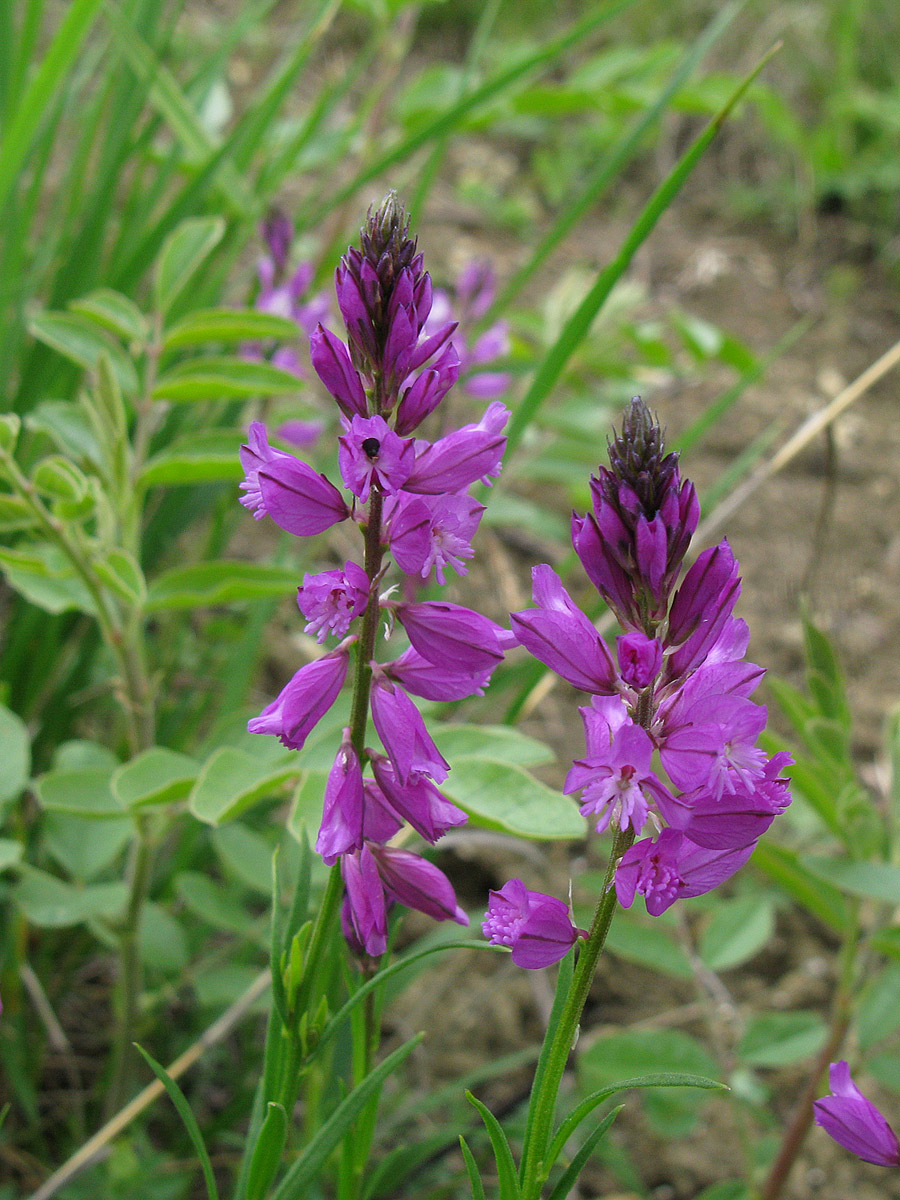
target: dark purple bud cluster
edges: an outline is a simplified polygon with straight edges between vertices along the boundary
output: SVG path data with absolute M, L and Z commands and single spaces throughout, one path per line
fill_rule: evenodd
M 356 521 L 364 534 L 365 562 L 305 577 L 297 598 L 309 634 L 342 639 L 332 651 L 298 671 L 282 692 L 249 726 L 250 731 L 273 734 L 297 750 L 338 697 L 355 653 L 357 702 L 362 688 L 385 753 L 365 747 L 365 720 L 347 729 L 326 784 L 323 819 L 315 847 L 328 864 L 340 863 L 346 889 L 343 926 L 353 946 L 373 957 L 385 952 L 389 904 L 404 903 L 438 918 L 467 922 L 444 875 L 426 859 L 388 843 L 405 823 L 432 844 L 467 816 L 438 790 L 450 769 L 435 745 L 411 696 L 450 701 L 481 693 L 514 637 L 488 618 L 456 604 L 400 602 L 383 585 L 389 555 L 401 573 L 421 581 L 434 573 L 443 584 L 447 566 L 464 575 L 483 507 L 467 493 L 479 479 L 488 482 L 500 472 L 508 410 L 495 400 L 479 422 L 466 425 L 433 442 L 408 436 L 441 401 L 458 376 L 459 360 L 450 340 L 455 322 L 426 332 L 433 288 L 394 193 L 369 215 L 359 248 L 349 248 L 336 273 L 337 299 L 346 326 L 347 342 L 320 326 L 311 336 L 312 364 L 342 412 L 337 458 L 344 492 L 302 460 L 270 445 L 263 424 L 255 422 L 240 457 L 245 470 L 242 504 L 297 536 L 313 536 L 346 519 Z M 375 662 L 376 633 L 383 622 L 403 627 L 412 645 L 391 663 Z
M 565 791 L 582 793 L 581 812 L 595 818 L 598 831 L 612 824 L 636 837 L 649 827 L 654 834 L 627 848 L 616 869 L 615 884 L 620 903 L 630 907 L 637 891 L 645 895 L 648 911 L 657 916 L 679 898 L 707 892 L 731 876 L 749 857 L 757 840 L 791 800 L 784 772 L 791 759 L 782 753 L 769 758 L 756 744 L 766 722 L 766 709 L 749 699 L 764 671 L 744 660 L 750 636 L 745 622 L 732 615 L 740 591 L 739 568 L 726 540 L 702 553 L 676 586 L 700 510 L 692 483 L 680 479 L 677 456 L 666 453 L 661 429 L 639 398 L 635 398 L 609 451 L 610 465 L 592 479 L 593 512 L 573 519 L 573 543 L 586 572 L 626 631 L 617 641 L 617 662 L 590 620 L 577 607 L 548 565 L 533 571 L 534 608 L 511 616 L 518 642 L 571 684 L 592 694 L 590 706 L 582 708 L 587 754 L 572 765 Z M 665 775 L 653 768 L 657 752 Z

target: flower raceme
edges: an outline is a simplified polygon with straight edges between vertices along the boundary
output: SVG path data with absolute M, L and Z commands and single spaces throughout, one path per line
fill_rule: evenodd
M 419 581 L 434 575 L 442 585 L 450 568 L 463 576 L 484 507 L 467 493 L 478 480 L 488 482 L 500 472 L 508 410 L 494 399 L 480 419 L 431 442 L 412 435 L 458 379 L 460 360 L 451 340 L 455 322 L 432 317 L 433 289 L 404 214 L 392 192 L 368 217 L 359 248 L 350 247 L 336 271 L 337 302 L 346 328 L 345 340 L 320 325 L 311 333 L 311 364 L 341 411 L 337 461 L 343 490 L 298 457 L 270 445 L 264 425 L 254 421 L 240 455 L 245 474 L 241 504 L 296 536 L 309 537 L 349 519 L 363 532 L 364 564 L 347 560 L 342 568 L 305 575 L 297 596 L 306 631 L 323 644 L 329 636 L 341 639 L 336 647 L 298 671 L 276 699 L 248 724 L 251 731 L 277 735 L 285 745 L 298 750 L 339 696 L 353 654 L 356 660 L 353 712 L 327 780 L 316 848 L 328 865 L 339 864 L 345 888 L 342 927 L 350 945 L 361 953 L 379 956 L 387 945 L 387 912 L 392 903 L 406 904 L 438 919 L 469 923 L 443 873 L 420 856 L 387 844 L 405 822 L 432 844 L 467 816 L 438 790 L 450 771 L 411 696 L 452 701 L 482 693 L 514 637 L 486 617 L 456 604 L 399 602 L 382 583 L 391 559 L 402 574 Z M 375 661 L 376 634 L 385 621 L 389 630 L 399 621 L 412 645 L 391 663 Z M 368 707 L 385 753 L 365 746 Z M 288 239 L 286 230 L 273 228 L 269 242 L 274 259 Z
M 531 653 L 574 686 L 591 694 L 590 704 L 582 708 L 587 754 L 570 769 L 565 788 L 581 794 L 581 810 L 601 831 L 610 826 L 640 840 L 626 846 L 614 873 L 617 898 L 627 908 L 642 893 L 650 913 L 658 916 L 680 897 L 696 896 L 715 888 L 747 861 L 757 840 L 791 800 L 784 772 L 791 760 L 786 753 L 769 757 L 755 744 L 766 722 L 766 709 L 750 699 L 764 671 L 744 660 L 749 638 L 746 623 L 732 615 L 740 590 L 739 567 L 726 540 L 702 553 L 677 583 L 700 510 L 692 483 L 680 479 L 677 455 L 665 451 L 662 431 L 640 399 L 635 397 L 609 450 L 609 462 L 591 482 L 593 511 L 572 519 L 573 545 L 587 575 L 626 631 L 618 638 L 616 660 L 590 620 L 579 610 L 549 565 L 533 568 L 534 608 L 511 615 L 514 634 Z

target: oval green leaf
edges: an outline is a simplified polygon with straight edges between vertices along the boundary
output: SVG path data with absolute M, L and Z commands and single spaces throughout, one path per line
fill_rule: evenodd
M 586 822 L 571 799 L 541 783 L 518 766 L 493 759 L 473 759 L 461 759 L 454 765 L 449 778 L 440 788 L 445 794 L 468 813 L 473 825 L 535 840 L 570 840 L 584 838 L 587 829 Z

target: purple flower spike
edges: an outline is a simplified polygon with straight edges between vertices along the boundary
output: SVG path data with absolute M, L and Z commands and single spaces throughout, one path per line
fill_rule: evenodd
M 407 851 L 387 846 L 373 846 L 371 850 L 388 896 L 439 921 L 451 919 L 464 926 L 469 925 L 469 918 L 459 905 L 453 887 L 442 871 L 424 858 Z
M 316 634 L 318 643 L 322 643 L 330 633 L 341 638 L 346 634 L 352 621 L 366 610 L 369 594 L 369 580 L 364 570 L 356 563 L 348 561 L 343 571 L 337 570 L 324 572 L 314 575 L 306 574 L 298 592 L 298 606 L 308 622 L 304 630 L 307 634 Z
M 832 1095 L 815 1101 L 814 1106 L 815 1123 L 822 1127 L 838 1143 L 866 1162 L 884 1166 L 900 1166 L 900 1144 L 896 1135 L 878 1108 L 868 1100 L 853 1082 L 848 1063 L 843 1060 L 830 1065 L 829 1079 Z
M 433 844 L 451 828 L 465 824 L 468 819 L 467 814 L 446 798 L 425 776 L 412 772 L 406 785 L 401 784 L 390 761 L 373 751 L 369 751 L 369 757 L 377 783 L 389 805 L 416 829 L 425 840 Z
M 612 657 L 605 642 L 588 618 L 574 604 L 557 575 L 548 565 L 542 564 L 532 568 L 533 598 L 540 607 L 511 614 L 512 629 L 519 643 L 538 659 L 574 686 L 596 694 L 614 694 L 618 689 L 617 675 Z
M 342 742 L 326 783 L 323 816 L 315 847 L 327 865 L 332 866 L 340 856 L 363 847 L 363 826 L 364 798 L 362 774 L 358 756 L 351 742 L 349 729 L 345 729 Z
M 373 673 L 371 696 L 372 717 L 379 735 L 401 783 L 407 785 L 413 771 L 429 776 L 438 784 L 448 777 L 449 765 L 437 749 L 428 733 L 420 713 L 413 703 L 398 686 L 394 685 L 376 663 L 372 663 Z
M 323 384 L 348 418 L 366 415 L 368 408 L 367 398 L 358 373 L 351 362 L 350 356 L 344 343 L 331 332 L 319 324 L 310 337 L 310 349 L 312 365 Z
M 367 501 L 373 481 L 384 493 L 393 494 L 405 485 L 413 466 L 414 448 L 412 441 L 402 439 L 389 428 L 383 417 L 376 415 L 369 418 L 354 416 L 346 434 L 339 438 L 339 465 L 344 485 L 363 502 Z
M 421 655 L 437 666 L 470 674 L 493 670 L 503 658 L 503 651 L 496 634 L 496 626 L 489 618 L 461 606 L 445 602 L 425 602 L 413 604 L 397 604 L 395 611 L 413 646 Z
M 412 472 L 404 484 L 404 490 L 415 493 L 434 495 L 463 491 L 480 479 L 487 483 L 499 474 L 506 438 L 502 433 L 509 416 L 509 410 L 499 402 L 492 402 L 479 424 L 465 426 L 429 445 L 417 454 Z
M 257 717 L 248 722 L 248 732 L 275 735 L 290 749 L 301 749 L 311 731 L 334 704 L 345 680 L 348 664 L 348 650 L 337 650 L 303 667 L 295 674 L 276 699 Z
M 529 889 L 518 879 L 512 879 L 499 890 L 490 892 L 488 909 L 482 928 L 484 934 L 492 944 L 507 946 L 512 949 L 512 960 L 518 966 L 528 969 L 538 969 L 554 964 L 564 957 L 580 934 L 585 936 L 585 931 L 579 930 L 572 923 L 568 908 L 561 900 Z
M 345 921 L 354 934 L 351 943 L 362 947 L 365 953 L 376 958 L 385 952 L 387 944 L 387 910 L 383 886 L 377 864 L 368 845 L 364 844 L 361 850 L 343 855 L 340 860 L 342 875 L 346 889 Z

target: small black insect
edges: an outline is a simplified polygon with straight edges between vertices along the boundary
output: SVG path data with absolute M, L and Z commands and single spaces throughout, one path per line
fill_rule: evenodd
M 380 449 L 380 442 L 378 438 L 370 437 L 363 440 L 362 445 L 362 449 L 370 460 L 374 460 L 378 456 Z

